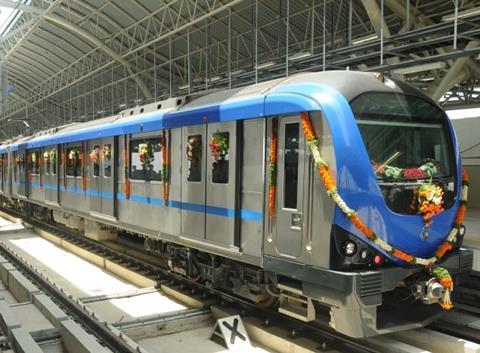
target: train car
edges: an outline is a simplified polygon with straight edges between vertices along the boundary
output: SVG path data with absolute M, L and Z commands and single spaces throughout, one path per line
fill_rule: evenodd
M 449 308 L 448 295 L 452 289 L 451 280 L 471 270 L 473 254 L 459 247 L 465 230 L 461 224 L 466 192 L 466 179 L 462 182 L 461 163 L 455 134 L 445 113 L 425 95 L 404 83 L 386 78 L 382 74 L 334 71 L 322 73 L 305 73 L 245 87 L 193 97 L 178 97 L 123 111 L 117 116 L 61 128 L 40 134 L 29 139 L 0 147 L 0 155 L 24 161 L 25 173 L 10 168 L 13 188 L 24 188 L 12 195 L 13 199 L 21 198 L 20 207 L 30 205 L 38 216 L 52 215 L 53 219 L 97 239 L 113 237 L 119 232 L 144 238 L 147 249 L 163 258 L 170 270 L 211 287 L 228 291 L 263 305 L 275 305 L 282 313 L 304 321 L 317 321 L 326 314 L 333 329 L 353 337 L 364 337 L 422 326 L 432 321 L 442 310 L 439 304 Z

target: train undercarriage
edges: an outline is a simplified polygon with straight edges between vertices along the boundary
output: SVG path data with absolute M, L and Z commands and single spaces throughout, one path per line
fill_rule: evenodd
M 329 325 L 338 331 L 352 337 L 364 337 L 424 326 L 434 320 L 441 313 L 441 309 L 435 303 L 442 294 L 441 290 L 422 269 L 392 266 L 372 271 L 343 272 L 310 267 L 296 263 L 289 263 L 273 257 L 264 256 L 264 266 L 261 268 L 183 245 L 161 240 L 116 228 L 106 224 L 86 219 L 80 216 L 52 210 L 40 205 L 13 199 L 3 199 L 1 205 L 42 221 L 60 223 L 88 237 L 93 233 L 100 235 L 104 240 L 112 239 L 113 235 L 124 234 L 141 242 L 146 251 L 162 260 L 169 271 L 210 288 L 256 303 L 260 307 L 271 307 L 286 315 L 305 322 L 321 322 Z M 456 276 L 471 269 L 472 255 L 469 251 L 463 249 L 455 251 L 442 265 L 448 268 Z

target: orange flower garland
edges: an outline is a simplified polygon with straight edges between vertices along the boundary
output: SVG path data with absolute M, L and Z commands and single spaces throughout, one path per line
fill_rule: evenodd
M 363 222 L 356 214 L 354 210 L 350 209 L 338 193 L 333 179 L 328 169 L 328 164 L 321 157 L 319 150 L 318 144 L 308 113 L 304 112 L 300 116 L 304 134 L 309 148 L 315 162 L 315 164 L 324 184 L 328 194 L 356 227 L 371 241 L 395 257 L 408 263 L 413 264 L 417 264 L 429 267 L 433 266 L 446 252 L 452 249 L 457 237 L 458 231 L 463 221 L 466 209 L 466 203 L 468 192 L 468 175 L 464 169 L 462 173 L 462 194 L 461 205 L 458 210 L 454 226 L 450 232 L 447 240 L 440 245 L 434 256 L 428 259 L 420 258 L 406 253 L 393 247 L 379 237 L 367 226 Z M 450 293 L 453 286 L 453 282 L 447 270 L 441 267 L 434 267 L 429 271 L 445 289 L 444 297 L 439 302 L 442 307 L 447 310 L 453 307 L 450 298 Z M 431 211 L 428 215 L 427 220 L 434 216 L 437 209 Z
M 168 141 L 167 138 L 167 134 L 165 129 L 162 134 L 162 157 L 163 161 L 162 168 L 163 195 L 165 205 L 168 205 L 169 197 L 169 183 L 170 161 L 170 140 L 171 138 L 169 129 L 168 136 Z
M 278 152 L 277 148 L 278 140 L 278 119 L 273 117 L 272 122 L 272 132 L 270 141 L 269 162 L 269 171 L 268 169 L 269 177 L 268 201 L 269 217 L 271 221 L 274 216 L 276 205 L 276 185 L 277 163 L 277 158 Z
M 124 135 L 124 170 L 125 186 L 124 184 L 125 198 L 127 200 L 129 200 L 131 191 L 129 175 L 129 156 L 128 143 L 128 139 L 127 135 Z
M 461 205 L 460 206 L 456 216 L 455 223 L 456 225 L 460 225 L 464 223 L 463 222 L 466 212 L 466 205 L 463 204 Z
M 444 242 L 443 242 L 437 250 L 436 253 L 436 257 L 438 258 L 442 258 L 446 252 L 452 249 L 453 247 L 452 243 L 446 241 Z
M 67 187 L 66 168 L 67 160 L 66 152 L 66 148 L 65 145 L 62 145 L 62 151 L 61 149 L 62 156 L 61 154 L 62 167 L 62 171 L 64 184 L 64 188 L 66 191 Z
M 82 189 L 85 193 L 87 189 L 87 180 L 86 169 L 85 152 L 85 148 L 84 143 L 83 144 L 82 142 L 80 155 L 81 171 Z
M 425 227 L 429 227 L 433 221 L 430 219 L 433 217 L 444 211 L 443 207 L 443 197 L 444 193 L 441 187 L 433 184 L 432 185 L 431 180 L 429 183 L 420 187 L 417 192 L 418 196 L 417 200 L 418 204 L 418 213 L 422 214 L 424 221 Z

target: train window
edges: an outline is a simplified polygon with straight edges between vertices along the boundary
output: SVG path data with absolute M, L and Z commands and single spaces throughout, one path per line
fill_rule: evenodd
M 93 164 L 93 169 L 92 173 L 93 177 L 98 177 L 100 174 L 100 147 L 99 145 L 95 145 L 94 144 L 93 149 L 90 153 L 89 157 Z
M 2 178 L 2 182 L 5 178 L 5 158 L 3 154 L 0 157 L 1 164 L 0 165 Z
M 68 176 L 72 176 L 77 177 L 81 176 L 81 169 L 80 150 L 80 146 L 76 146 L 74 147 L 67 147 L 66 154 L 67 161 L 66 170 L 66 175 Z
M 192 182 L 201 182 L 202 151 L 202 135 L 190 135 L 187 139 L 186 151 L 187 157 L 188 170 L 187 175 L 187 181 Z
M 45 175 L 49 175 L 51 172 L 51 168 L 50 155 L 48 150 L 46 149 L 44 149 L 42 153 L 44 166 L 43 167 L 45 171 Z
M 102 156 L 104 168 L 104 177 L 111 177 L 112 175 L 112 145 L 110 144 L 104 144 L 102 150 Z
M 40 154 L 38 150 L 35 150 L 30 152 L 30 163 L 31 171 L 32 175 L 39 175 L 40 171 Z
M 16 175 L 24 172 L 25 168 L 25 154 L 20 152 L 16 152 L 18 153 L 15 153 L 15 173 Z
M 229 132 L 214 132 L 209 144 L 212 158 L 212 183 L 221 183 L 225 184 L 228 183 L 229 177 Z
M 414 179 L 426 179 L 444 177 L 449 177 L 453 175 L 452 157 L 453 152 L 448 132 L 446 115 L 439 107 L 420 97 L 394 93 L 373 92 L 362 94 L 350 103 L 375 173 L 379 180 L 387 180 L 406 181 Z M 429 165 L 433 168 L 424 167 Z
M 48 151 L 49 155 L 49 159 L 51 167 L 51 173 L 52 175 L 56 175 L 57 171 L 57 157 L 56 146 Z
M 134 140 L 130 142 L 130 178 L 134 180 L 161 181 L 162 179 L 162 138 L 152 138 L 150 139 L 144 139 Z
M 298 172 L 299 154 L 299 123 L 285 124 L 284 160 L 284 208 L 295 209 L 297 208 Z

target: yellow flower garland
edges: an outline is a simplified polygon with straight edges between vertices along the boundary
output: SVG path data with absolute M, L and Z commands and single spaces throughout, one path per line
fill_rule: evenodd
M 445 289 L 444 296 L 439 303 L 442 307 L 447 310 L 453 307 L 450 298 L 450 293 L 453 287 L 453 282 L 450 275 L 446 269 L 439 267 L 432 267 L 448 250 L 452 249 L 457 237 L 459 228 L 462 224 L 466 208 L 468 193 L 468 175 L 463 170 L 462 179 L 462 190 L 461 205 L 458 211 L 454 226 L 452 228 L 446 241 L 441 244 L 433 256 L 427 259 L 414 256 L 393 247 L 379 237 L 369 228 L 363 222 L 357 215 L 355 211 L 348 207 L 337 191 L 335 182 L 328 170 L 328 163 L 321 158 L 319 147 L 319 142 L 315 135 L 313 127 L 308 113 L 304 112 L 300 117 L 306 141 L 314 160 L 317 169 L 327 190 L 327 194 L 333 199 L 336 204 L 357 228 L 371 241 L 395 257 L 408 263 L 422 265 L 430 269 L 430 272 Z

